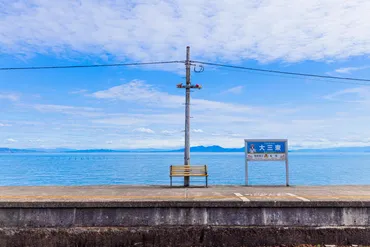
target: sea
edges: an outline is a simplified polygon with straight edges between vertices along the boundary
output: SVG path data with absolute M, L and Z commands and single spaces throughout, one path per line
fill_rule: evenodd
M 169 185 L 170 181 L 169 174 L 170 165 L 183 165 L 183 153 L 58 153 L 54 154 L 48 153 L 38 153 L 18 154 L 12 153 L 10 154 L 0 154 L 0 186 L 8 186 L 83 185 Z M 323 153 L 303 153 L 295 152 L 289 154 L 289 171 L 290 185 L 363 185 L 370 184 L 370 153 Z M 191 153 L 191 165 L 208 165 L 209 185 L 245 185 L 245 153 Z M 285 162 L 249 162 L 248 166 L 249 176 L 249 185 L 285 185 L 286 177 Z M 191 178 L 190 184 L 195 186 L 204 185 L 205 178 Z M 183 178 L 173 178 L 174 185 L 183 185 Z

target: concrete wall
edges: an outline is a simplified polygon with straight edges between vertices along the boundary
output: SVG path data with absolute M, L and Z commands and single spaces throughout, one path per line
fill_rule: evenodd
M 82 203 L 78 202 L 42 203 L 37 202 L 15 203 L 0 203 L 0 246 L 10 247 L 21 246 L 90 246 L 154 246 L 228 246 L 294 244 L 370 244 L 370 204 L 358 202 L 281 202 L 277 203 L 273 202 L 244 203 L 236 202 L 193 202 L 189 203 L 175 202 L 120 202 Z
M 305 244 L 318 244 L 325 246 L 324 244 L 349 245 L 353 244 L 358 245 L 370 245 L 370 228 L 336 228 L 286 227 L 282 228 L 268 227 L 164 227 L 160 227 L 98 228 L 30 228 L 0 229 L 0 247 L 16 247 L 20 246 L 35 247 L 108 247 L 116 246 L 125 247 L 227 247 L 262 246 L 291 246 Z
M 0 208 L 0 227 L 109 227 L 124 226 L 128 227 L 135 226 L 247 226 L 370 226 L 370 209 L 357 207 L 353 208 L 331 207 L 310 207 L 294 208 L 274 207 L 270 208 L 238 207 L 195 207 L 191 208 L 187 207 L 171 207 L 167 208 L 163 207 L 147 207 L 91 208 Z

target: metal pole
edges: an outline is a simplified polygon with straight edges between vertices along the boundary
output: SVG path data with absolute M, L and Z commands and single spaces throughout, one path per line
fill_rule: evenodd
M 185 62 L 186 68 L 186 92 L 185 113 L 185 141 L 184 160 L 184 165 L 190 165 L 190 84 L 191 86 L 190 77 L 190 48 L 188 45 L 186 48 L 186 64 Z M 184 178 L 184 186 L 187 187 L 189 186 L 189 177 L 187 176 L 185 177 Z
M 247 142 L 245 142 L 245 185 L 248 186 L 248 153 L 247 146 Z
M 286 161 L 286 186 L 289 186 L 289 169 L 288 154 L 288 141 L 286 141 L 285 144 L 286 159 L 285 163 Z

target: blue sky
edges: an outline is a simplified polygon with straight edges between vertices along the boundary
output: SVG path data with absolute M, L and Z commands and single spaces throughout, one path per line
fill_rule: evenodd
M 259 68 L 348 77 L 370 78 L 370 27 L 367 18 L 370 2 L 355 0 L 348 2 L 328 1 L 236 1 L 233 5 L 228 1 L 159 1 L 155 0 L 129 1 L 49 1 L 44 0 L 26 1 L 0 1 L 0 67 L 102 64 L 109 63 L 184 60 L 186 45 L 191 46 L 191 59 Z M 28 148 L 33 147 L 53 148 L 58 147 L 82 148 L 176 148 L 184 145 L 184 90 L 175 88 L 177 83 L 185 82 L 183 64 L 155 66 L 48 70 L 0 71 L 0 147 Z M 226 147 L 242 147 L 244 138 L 288 138 L 291 147 L 315 148 L 341 146 L 367 146 L 370 141 L 370 86 L 349 84 L 298 77 L 287 77 L 206 66 L 204 73 L 192 73 L 192 82 L 202 84 L 203 89 L 192 92 L 191 145 L 220 145 Z

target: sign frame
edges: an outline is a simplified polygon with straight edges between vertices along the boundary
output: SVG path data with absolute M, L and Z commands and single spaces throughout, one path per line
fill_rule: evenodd
M 285 144 L 285 159 L 283 160 L 252 160 L 259 162 L 264 161 L 268 162 L 269 161 L 275 161 L 273 162 L 280 161 L 285 161 L 286 171 L 286 186 L 289 186 L 289 171 L 288 152 L 288 139 L 244 139 L 245 151 L 245 185 L 249 186 L 248 185 L 248 143 L 253 142 L 259 142 L 263 143 L 270 142 L 284 142 Z

